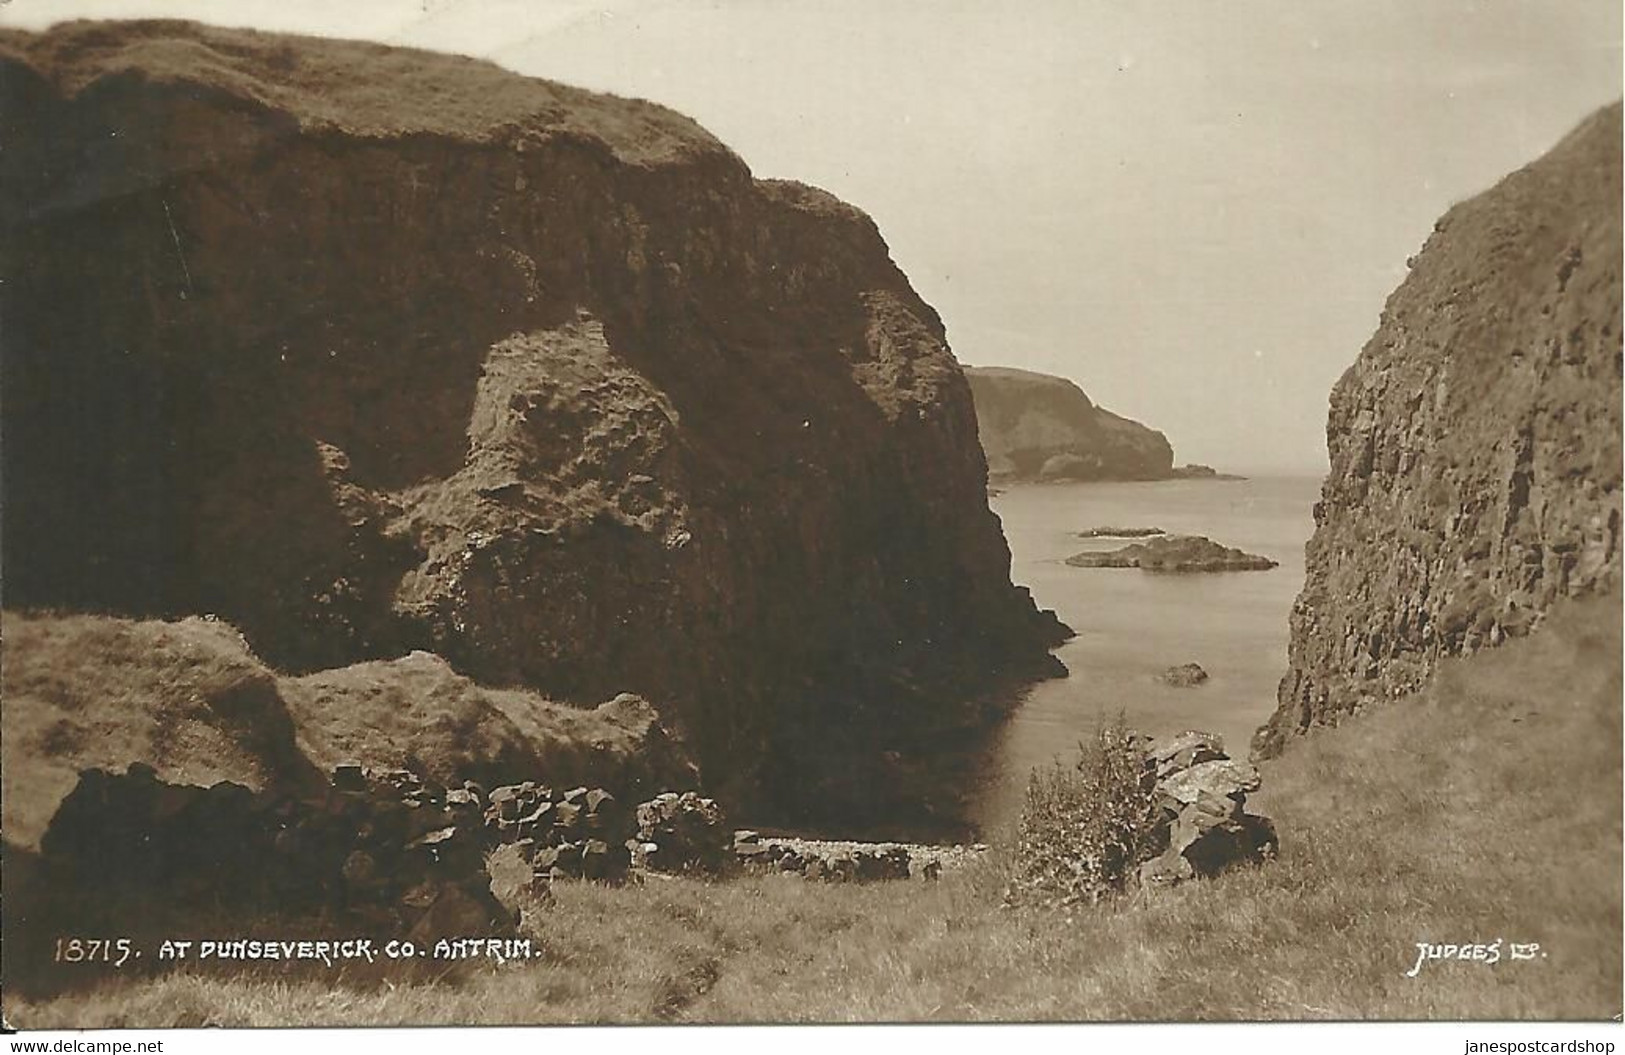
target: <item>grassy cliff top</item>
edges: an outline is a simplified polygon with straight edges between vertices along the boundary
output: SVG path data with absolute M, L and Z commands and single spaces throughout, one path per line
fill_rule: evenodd
M 66 95 L 78 95 L 106 82 L 124 79 L 202 87 L 231 99 L 292 115 L 303 129 L 384 138 L 424 134 L 517 146 L 561 134 L 601 140 L 622 162 L 651 165 L 717 154 L 740 164 L 722 144 L 691 119 L 654 103 L 593 92 L 514 73 L 490 62 L 454 55 L 361 42 L 214 27 L 186 21 L 66 21 L 40 34 L 0 31 L 0 57 L 27 64 Z

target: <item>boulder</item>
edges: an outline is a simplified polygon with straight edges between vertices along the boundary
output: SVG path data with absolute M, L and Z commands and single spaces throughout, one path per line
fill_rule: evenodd
M 1162 682 L 1173 687 L 1184 688 L 1199 686 L 1209 680 L 1209 674 L 1198 664 L 1193 662 L 1169 667 L 1158 677 Z
M 1258 789 L 1262 781 L 1256 768 L 1249 764 L 1225 757 L 1201 763 L 1174 773 L 1158 782 L 1157 791 L 1160 799 L 1173 806 L 1176 810 L 1193 803 L 1234 803 L 1242 801 L 1247 794 Z
M 1227 757 L 1222 738 L 1213 734 L 1197 731 L 1186 731 L 1175 736 L 1150 742 L 1146 751 L 1147 757 L 1154 769 L 1156 777 L 1160 780 L 1199 764 Z
M 407 921 L 406 937 L 421 948 L 431 947 L 440 938 L 452 939 L 471 936 L 489 936 L 513 932 L 518 922 L 515 913 L 497 900 L 490 890 L 488 876 L 485 883 L 465 882 L 429 881 L 403 898 L 403 904 L 426 904 L 414 920 Z

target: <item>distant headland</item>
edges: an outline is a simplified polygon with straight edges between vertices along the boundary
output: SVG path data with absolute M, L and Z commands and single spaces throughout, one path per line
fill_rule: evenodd
M 1205 465 L 1175 466 L 1172 446 L 1162 432 L 1097 406 L 1075 382 L 1059 377 L 1010 367 L 965 367 L 971 387 L 982 445 L 988 461 L 989 479 L 995 483 L 1034 481 L 1121 481 L 1179 479 L 1243 480 Z

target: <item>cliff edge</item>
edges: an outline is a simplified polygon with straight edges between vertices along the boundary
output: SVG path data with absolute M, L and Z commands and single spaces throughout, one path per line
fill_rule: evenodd
M 1621 109 L 1618 103 L 1595 114 L 1545 156 L 1445 214 L 1383 312 L 1380 327 L 1332 392 L 1327 430 L 1331 467 L 1315 511 L 1317 529 L 1308 545 L 1306 584 L 1291 614 L 1290 670 L 1279 688 L 1279 709 L 1254 738 L 1255 755 L 1274 756 L 1294 734 L 1419 688 L 1440 658 L 1473 652 L 1530 631 L 1557 599 L 1612 591 L 1620 586 L 1621 380 Z
M 523 687 L 586 705 L 634 692 L 684 728 L 710 785 L 757 791 L 789 816 L 859 812 L 922 727 L 954 720 L 954 703 L 1002 679 L 1055 672 L 1048 650 L 1065 630 L 1009 581 L 1009 553 L 988 503 L 970 393 L 935 312 L 915 294 L 868 217 L 812 187 L 754 179 L 740 159 L 687 118 L 660 107 L 522 77 L 477 60 L 372 45 L 162 22 L 80 23 L 0 36 L 5 344 L 3 438 L 6 605 L 163 617 L 214 612 L 234 623 L 266 663 L 295 675 L 425 649 L 482 684 Z

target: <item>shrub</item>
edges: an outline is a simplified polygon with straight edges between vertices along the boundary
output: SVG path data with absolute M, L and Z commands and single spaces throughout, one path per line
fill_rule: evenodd
M 1123 889 L 1141 864 L 1156 854 L 1160 812 L 1154 800 L 1154 774 L 1146 765 L 1143 739 L 1127 727 L 1120 714 L 1113 722 L 1102 722 L 1092 743 L 1079 745 L 1079 757 L 1070 767 L 1057 760 L 1050 766 L 1035 770 L 1029 782 L 1017 835 L 1013 873 L 1006 895 L 1007 903 L 1067 905 L 1092 904 Z

